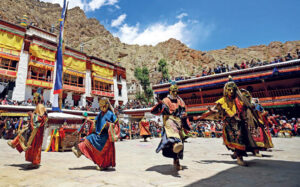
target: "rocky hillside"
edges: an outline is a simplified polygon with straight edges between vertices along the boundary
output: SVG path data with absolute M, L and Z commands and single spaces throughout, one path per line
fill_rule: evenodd
M 127 81 L 129 82 L 134 79 L 133 73 L 135 67 L 146 66 L 150 69 L 152 84 L 161 79 L 161 74 L 156 71 L 157 67 L 157 63 L 160 59 L 165 58 L 169 65 L 169 71 L 172 76 L 185 76 L 198 74 L 202 67 L 210 66 L 211 67 L 220 62 L 228 64 L 232 64 L 236 62 L 240 63 L 244 60 L 259 59 L 262 61 L 268 60 L 273 60 L 274 57 L 286 55 L 289 52 L 295 55 L 295 48 L 300 48 L 300 41 L 293 41 L 284 43 L 278 42 L 272 42 L 268 45 L 253 46 L 246 48 L 239 48 L 235 46 L 230 46 L 223 49 L 204 52 L 191 49 L 184 44 L 177 40 L 173 39 L 160 43 L 155 46 L 149 46 L 129 45 L 121 42 L 119 38 L 115 37 L 108 31 L 104 27 L 99 21 L 93 18 L 88 19 L 85 14 L 80 8 L 76 7 L 68 11 L 68 17 L 65 30 L 66 34 L 67 45 L 79 49 L 80 44 L 84 42 L 84 51 L 88 54 L 96 56 L 109 61 L 115 62 L 120 58 L 120 65 L 127 68 Z M 55 26 L 57 32 L 59 28 L 58 19 L 61 13 L 61 7 L 57 4 L 46 3 L 35 0 L 1 0 L 0 13 L 0 18 L 15 23 L 19 23 L 22 16 L 26 14 L 29 17 L 28 22 L 34 22 L 38 27 L 50 31 L 51 24 Z

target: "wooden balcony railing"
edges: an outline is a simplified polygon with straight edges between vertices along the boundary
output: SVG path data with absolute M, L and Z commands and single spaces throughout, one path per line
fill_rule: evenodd
M 284 88 L 286 89 L 268 90 L 268 92 L 264 91 L 259 91 L 253 92 L 251 93 L 252 97 L 257 98 L 275 97 L 291 95 L 300 95 L 300 88 Z M 201 102 L 201 98 L 199 97 L 192 99 L 184 99 L 185 104 L 188 105 L 200 104 L 213 103 L 217 101 L 217 100 L 221 98 L 221 96 L 217 96 L 213 97 L 203 97 L 203 103 Z
M 8 70 L 16 71 L 16 67 L 8 66 L 10 65 L 1 64 L 0 62 L 0 68 Z
M 49 82 L 53 82 L 53 81 L 51 77 L 47 77 L 47 78 L 43 76 L 42 77 L 38 75 L 28 75 L 28 79 L 32 79 L 44 81 Z
M 84 87 L 84 85 L 83 84 L 75 83 L 77 82 L 72 82 L 64 80 L 63 83 L 63 84 L 77 87 Z

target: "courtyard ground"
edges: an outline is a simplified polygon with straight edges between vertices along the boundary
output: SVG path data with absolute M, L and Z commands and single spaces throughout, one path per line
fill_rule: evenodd
M 264 157 L 260 158 L 250 156 L 245 159 L 249 165 L 248 167 L 237 166 L 235 162 L 230 157 L 230 153 L 222 143 L 222 139 L 210 138 L 190 138 L 185 145 L 184 158 L 181 162 L 183 166 L 184 170 L 176 172 L 172 165 L 172 160 L 162 156 L 160 152 L 158 155 L 155 151 L 160 139 L 151 139 L 150 142 L 144 142 L 140 139 L 134 140 L 129 140 L 116 143 L 116 168 L 105 171 L 98 171 L 92 162 L 83 156 L 78 159 L 74 156 L 72 152 L 42 152 L 42 160 L 40 169 L 30 170 L 25 170 L 28 164 L 25 160 L 25 153 L 20 154 L 15 150 L 9 147 L 4 139 L 0 139 L 0 186 L 53 186 L 57 187 L 62 186 L 136 186 L 140 187 L 157 186 L 263 186 L 300 186 L 299 180 L 300 168 L 300 138 L 273 138 L 274 147 L 272 152 L 262 152 Z

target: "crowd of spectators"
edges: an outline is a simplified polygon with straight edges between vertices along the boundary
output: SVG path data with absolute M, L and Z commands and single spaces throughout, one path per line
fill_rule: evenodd
M 140 135 L 139 122 L 135 121 L 134 122 L 130 122 L 128 123 L 122 122 L 120 123 L 120 127 L 121 131 L 120 136 L 121 141 L 125 139 L 137 139 L 141 138 Z M 162 123 L 154 121 L 150 121 L 149 124 L 149 129 L 151 133 L 151 137 L 161 137 L 162 127 Z
M 297 118 L 287 118 L 286 116 L 276 115 L 270 115 L 268 118 L 268 123 L 269 123 L 267 128 L 270 132 L 273 137 L 283 137 L 300 136 L 300 118 L 296 119 Z M 223 122 L 221 121 L 200 121 L 196 123 L 192 122 L 192 129 L 190 132 L 191 135 L 198 137 L 221 137 L 222 135 Z
M 24 101 L 17 101 L 8 99 L 8 97 L 6 96 L 2 99 L 0 99 L 0 105 L 6 105 L 23 106 L 35 106 L 35 105 L 31 98 L 28 99 Z M 76 110 L 80 111 L 84 111 L 99 112 L 99 108 L 95 108 L 90 104 L 85 105 L 87 106 L 73 106 L 66 101 L 62 106 L 63 109 Z M 48 100 L 44 102 L 44 105 L 48 108 L 52 108 L 52 103 Z
M 278 63 L 297 59 L 300 59 L 300 50 L 296 49 L 295 55 L 291 55 L 291 53 L 289 53 L 285 56 L 280 57 L 280 56 L 275 57 L 273 61 L 269 62 L 270 61 L 262 61 L 259 59 L 253 59 L 250 61 L 243 61 L 240 63 L 236 63 L 232 66 L 228 64 L 226 64 L 222 62 L 216 63 L 218 64 L 213 67 L 205 67 L 203 68 L 201 73 L 195 76 L 196 77 L 211 75 L 228 72 L 238 70 L 251 68 L 265 65 Z M 188 79 L 191 77 L 174 77 L 176 78 L 168 79 L 161 79 L 158 84 L 168 83 L 168 82 L 184 80 L 184 79 Z
M 300 118 L 287 118 L 286 116 L 278 115 L 270 115 L 268 118 L 268 128 L 267 128 L 273 137 L 285 137 L 300 136 Z M 222 137 L 223 121 L 199 121 L 197 122 L 191 122 L 191 129 L 188 133 L 188 136 L 192 137 L 196 137 L 217 138 Z M 30 118 L 26 117 L 8 117 L 0 116 L 0 138 L 9 139 L 13 139 L 17 134 L 20 129 L 19 126 L 21 124 L 28 124 Z M 125 139 L 137 139 L 141 138 L 140 135 L 139 122 L 135 121 L 126 123 L 121 120 L 120 125 L 121 132 L 120 135 L 121 142 Z M 150 138 L 161 137 L 163 128 L 162 122 L 158 121 L 149 121 L 151 136 Z M 19 122 L 22 121 L 22 123 Z
M 19 124 L 21 118 L 15 117 L 6 117 L 0 116 L 0 138 L 9 139 L 13 139 L 17 134 L 19 126 L 20 122 Z M 22 118 L 23 122 L 23 124 L 28 123 L 28 118 Z
M 300 118 L 288 118 L 285 116 L 277 115 L 273 115 L 268 117 L 268 121 L 270 125 L 270 131 L 272 135 L 272 136 L 277 137 L 296 136 L 300 136 Z
M 133 101 L 129 101 L 124 105 L 125 104 L 121 105 L 117 105 L 115 108 L 115 112 L 118 114 L 122 114 L 123 112 L 123 110 L 133 109 L 137 109 L 150 108 L 153 106 L 153 103 L 151 102 L 148 103 L 142 102 L 138 100 L 131 100 Z

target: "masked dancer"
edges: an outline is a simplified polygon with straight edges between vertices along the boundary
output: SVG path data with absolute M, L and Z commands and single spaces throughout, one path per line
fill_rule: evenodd
M 32 163 L 29 167 L 30 168 L 38 168 L 40 164 L 41 160 L 41 154 L 43 139 L 44 127 L 47 121 L 47 114 L 46 109 L 42 103 L 43 103 L 43 101 L 40 88 L 34 95 L 34 99 L 33 100 L 36 106 L 36 107 L 33 113 L 29 112 L 28 114 L 30 118 L 30 123 L 27 125 L 23 125 L 23 127 L 19 132 L 17 136 L 11 141 L 8 141 L 7 144 L 13 148 L 15 148 L 21 153 L 23 150 L 25 153 L 25 157 L 26 161 L 28 161 Z
M 177 95 L 178 91 L 178 87 L 176 84 L 172 84 L 169 89 L 169 95 L 165 98 L 162 101 L 158 99 L 158 103 L 152 108 L 151 113 L 157 115 L 163 115 L 163 130 L 162 139 L 156 151 L 158 154 L 162 149 L 162 154 L 166 157 L 173 158 L 173 162 L 174 166 L 177 170 L 181 170 L 183 168 L 180 164 L 179 159 L 183 159 L 183 156 L 185 133 L 183 133 L 184 129 L 190 130 L 189 124 L 188 126 L 187 121 L 186 107 L 184 101 Z
M 110 103 L 108 98 L 104 97 L 99 100 L 100 112 L 96 118 L 95 127 L 95 131 L 86 137 L 85 140 L 72 148 L 73 153 L 79 158 L 83 154 L 89 159 L 93 161 L 97 166 L 97 170 L 104 170 L 111 166 L 111 167 L 115 167 L 116 163 L 115 154 L 115 147 L 114 142 L 110 140 L 109 135 L 109 129 L 113 127 L 119 128 L 118 120 Z M 78 134 L 82 129 L 78 129 Z

